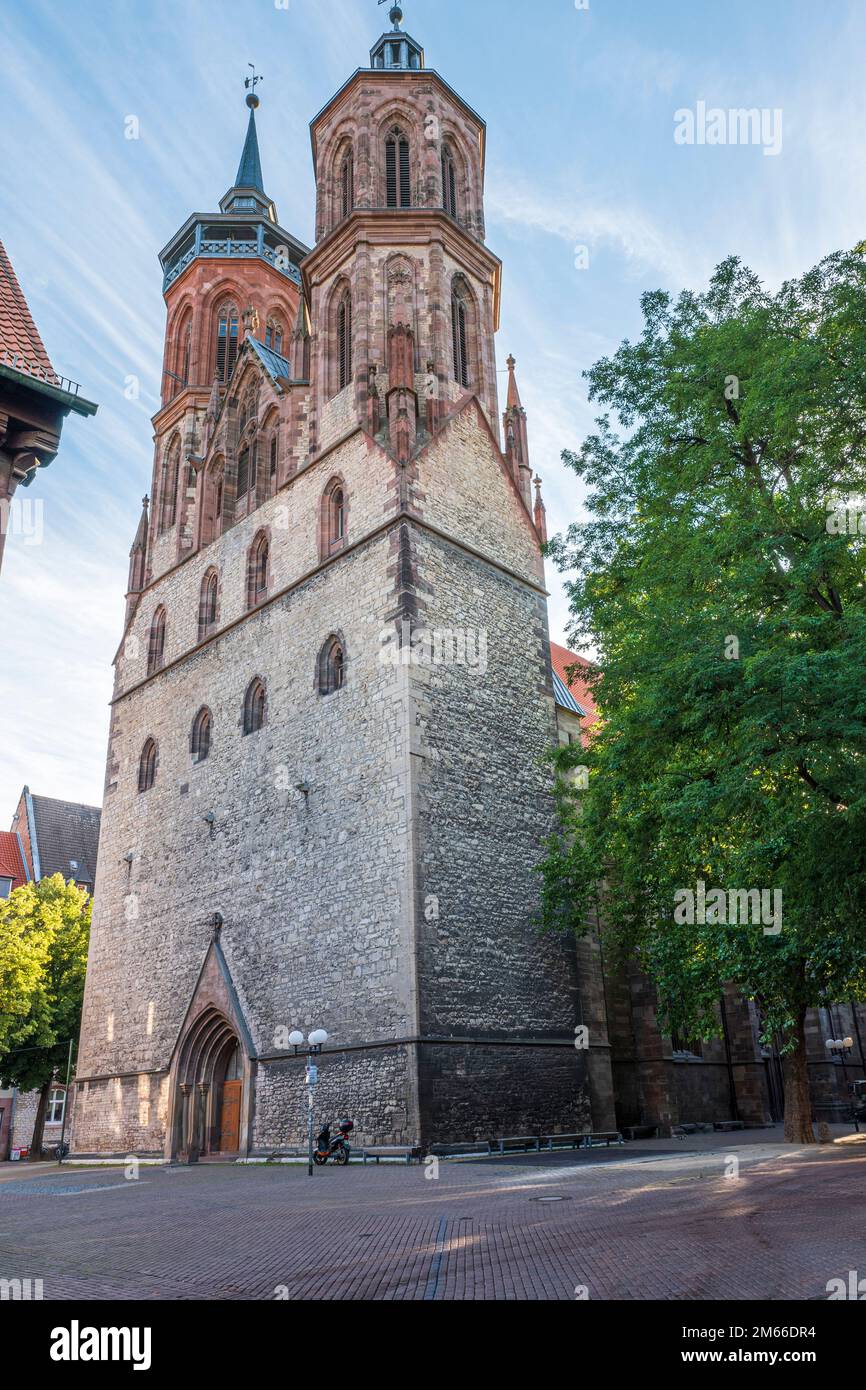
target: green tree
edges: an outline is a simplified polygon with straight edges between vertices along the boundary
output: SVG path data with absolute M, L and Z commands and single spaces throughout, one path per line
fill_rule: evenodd
M 15 889 L 6 901 L 0 902 L 0 1079 L 2 1085 L 41 1091 L 29 1157 L 39 1159 L 49 1090 L 67 1054 L 69 1038 L 76 1038 L 80 1027 L 92 902 L 85 892 L 59 874 Z
M 859 250 L 834 255 L 772 295 L 734 258 L 719 266 L 704 294 L 646 294 L 643 334 L 589 370 L 590 396 L 608 410 L 578 453 L 563 458 L 587 486 L 587 517 L 549 547 L 568 580 L 574 642 L 597 649 L 601 671 L 594 684 L 602 718 L 586 749 L 561 753 L 562 770 L 579 761 L 589 766 L 589 789 L 577 794 L 565 775 L 558 777 L 560 821 L 544 866 L 544 920 L 583 932 L 600 898 L 607 940 L 620 958 L 634 957 L 654 980 L 669 1027 L 692 1037 L 717 1035 L 715 1005 L 726 980 L 759 1003 L 765 1038 L 782 1035 L 786 1140 L 814 1142 L 804 1035 L 805 1010 L 837 1000 L 866 1000 L 866 500 L 866 329 L 866 264 Z M 718 918 L 717 898 L 707 921 L 689 921 L 685 890 L 699 891 L 724 893 L 728 919 L 738 916 L 731 890 L 761 889 L 781 894 L 782 930 Z

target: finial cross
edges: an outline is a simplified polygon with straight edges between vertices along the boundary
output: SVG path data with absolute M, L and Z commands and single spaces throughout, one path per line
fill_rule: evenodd
M 252 69 L 252 75 L 246 78 L 244 84 L 246 89 L 250 90 L 252 95 L 255 95 L 255 88 L 258 83 L 265 79 L 261 76 L 256 74 L 254 63 L 248 63 L 248 67 Z

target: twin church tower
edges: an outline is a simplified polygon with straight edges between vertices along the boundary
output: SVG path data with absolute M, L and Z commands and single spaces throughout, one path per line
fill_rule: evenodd
M 210 1154 L 267 1154 L 300 1140 L 305 1127 L 303 1063 L 284 1044 L 291 1029 L 327 1029 L 316 1100 L 319 1115 L 352 1114 L 361 1141 L 420 1144 L 589 1126 L 586 1062 L 573 1043 L 579 1016 L 575 944 L 537 933 L 538 860 L 553 812 L 544 754 L 557 739 L 542 559 L 544 505 L 533 499 L 525 420 L 510 361 L 508 403 L 500 419 L 495 352 L 502 265 L 484 244 L 485 123 L 426 62 L 394 5 L 391 30 L 311 123 L 317 193 L 315 246 L 310 250 L 281 226 L 262 177 L 256 126 L 256 77 L 248 79 L 249 125 L 237 178 L 214 213 L 192 215 L 161 253 L 168 322 L 152 486 L 132 548 L 125 634 L 118 652 L 92 933 L 73 1121 L 73 1154 L 148 1152 L 187 1160 Z

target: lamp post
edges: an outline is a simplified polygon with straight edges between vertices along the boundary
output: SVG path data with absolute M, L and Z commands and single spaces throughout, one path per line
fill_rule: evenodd
M 308 1176 L 313 1176 L 313 1100 L 314 1088 L 318 1081 L 318 1067 L 314 1059 L 320 1054 L 324 1045 L 328 1040 L 328 1034 L 323 1028 L 311 1031 L 306 1041 L 306 1047 L 303 1033 L 296 1029 L 289 1035 L 288 1042 L 293 1048 L 296 1057 L 304 1050 L 308 1060 L 305 1070 L 305 1082 L 307 1087 L 308 1109 L 307 1117 L 308 1157 Z
M 849 1036 L 844 1039 L 833 1039 L 827 1040 L 825 1046 L 832 1056 L 846 1057 L 850 1055 L 853 1048 L 853 1038 Z

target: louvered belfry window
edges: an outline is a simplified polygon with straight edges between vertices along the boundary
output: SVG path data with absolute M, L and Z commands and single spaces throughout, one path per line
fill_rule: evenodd
M 351 152 L 345 155 L 341 168 L 341 211 L 342 217 L 348 216 L 354 205 L 354 182 L 353 159 Z
M 222 307 L 219 313 L 218 320 L 216 359 L 216 374 L 221 382 L 226 383 L 230 379 L 238 353 L 238 316 L 236 307 L 231 305 Z
M 407 138 L 395 130 L 386 140 L 386 203 L 389 208 L 409 208 L 411 204 L 411 189 L 409 144 Z
M 456 178 L 454 162 L 450 152 L 446 150 L 442 156 L 443 205 L 446 212 L 453 217 L 457 218 Z
M 338 326 L 339 390 L 343 389 L 350 383 L 352 372 L 352 311 L 350 294 L 346 292 L 341 301 L 338 312 Z
M 249 452 L 248 448 L 244 448 L 240 453 L 238 461 L 237 486 L 237 494 L 239 498 L 244 496 L 248 490 L 249 482 Z
M 454 372 L 455 380 L 466 389 L 470 385 L 468 352 L 466 305 L 459 296 L 455 295 L 452 300 L 452 321 Z

